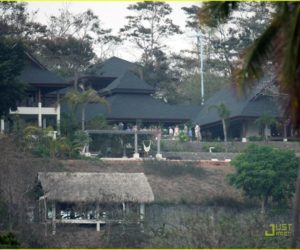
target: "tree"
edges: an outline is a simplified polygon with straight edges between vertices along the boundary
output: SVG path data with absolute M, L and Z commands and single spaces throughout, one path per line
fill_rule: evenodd
M 76 110 L 78 106 L 80 106 L 81 114 L 81 126 L 83 132 L 85 129 L 85 115 L 86 107 L 88 103 L 98 103 L 103 104 L 107 106 L 108 104 L 104 97 L 100 97 L 96 91 L 90 88 L 84 91 L 73 90 L 68 92 L 63 99 L 70 103 L 71 103 L 72 107 Z
M 23 44 L 19 41 L 17 41 L 6 38 L 0 36 L 0 117 L 4 116 L 8 114 L 10 109 L 16 110 L 17 106 L 17 102 L 21 101 L 24 96 L 25 90 L 25 84 L 20 82 L 18 78 L 20 74 L 24 64 L 25 56 L 24 48 Z
M 276 119 L 270 115 L 266 113 L 262 115 L 255 121 L 258 125 L 259 125 L 263 127 L 264 135 L 265 142 L 266 141 L 268 141 L 268 138 L 267 131 L 270 126 L 276 123 Z
M 292 197 L 295 190 L 295 185 L 297 176 L 298 164 L 298 160 L 294 152 L 289 150 L 276 149 L 269 146 L 259 146 L 251 143 L 245 151 L 234 159 L 231 163 L 236 169 L 236 173 L 229 175 L 230 184 L 244 191 L 245 195 L 251 198 L 255 197 L 260 199 L 262 212 L 264 212 L 269 200 L 271 199 L 275 202 L 282 202 Z
M 272 63 L 271 64 L 275 69 L 274 74 L 276 77 L 276 81 L 282 93 L 287 93 L 286 107 L 287 111 L 286 114 L 290 114 L 293 126 L 296 128 L 300 127 L 300 71 L 300 2 L 281 2 L 279 3 L 267 3 L 275 9 L 270 23 L 262 33 L 244 52 L 239 63 L 236 68 L 234 74 L 238 88 L 244 92 L 248 86 L 252 86 L 256 79 L 260 78 L 266 71 L 270 67 L 270 63 L 265 67 L 267 61 Z M 198 14 L 202 24 L 210 25 L 214 23 L 220 23 L 226 21 L 231 14 L 236 10 L 239 4 L 238 2 L 216 2 L 212 3 L 205 3 Z M 294 204 L 294 234 L 291 246 L 292 248 L 296 247 L 300 231 L 300 170 L 299 170 L 297 182 L 297 187 Z
M 165 40 L 174 35 L 182 33 L 178 25 L 175 25 L 169 17 L 172 11 L 170 5 L 164 2 L 144 1 L 146 2 L 140 2 L 128 6 L 128 10 L 135 14 L 126 17 L 127 23 L 124 27 L 120 29 L 120 33 L 123 38 L 133 43 L 142 53 L 140 61 L 143 66 L 143 79 L 156 88 L 161 95 L 164 95 L 165 89 L 171 81 L 168 72 L 169 66 L 165 50 L 166 49 Z
M 99 17 L 94 14 L 92 10 L 88 10 L 78 14 L 73 14 L 66 8 L 61 10 L 57 16 L 51 16 L 48 26 L 47 33 L 47 37 L 39 40 L 42 45 L 38 50 L 40 50 L 41 60 L 45 61 L 47 66 L 51 69 L 66 77 L 73 77 L 75 88 L 77 88 L 79 74 L 83 72 L 90 64 L 98 60 L 94 49 L 100 47 L 101 56 L 105 56 L 108 52 L 107 50 L 111 47 L 119 43 L 120 39 L 111 34 L 111 29 L 104 29 L 101 24 Z
M 1 36 L 8 38 L 15 39 L 21 39 L 29 45 L 29 47 L 34 46 L 34 40 L 45 35 L 46 27 L 42 25 L 34 20 L 36 12 L 30 14 L 27 8 L 28 3 L 13 1 L 0 1 L 0 26 Z
M 218 114 L 222 121 L 223 132 L 224 138 L 225 147 L 226 153 L 227 151 L 227 134 L 226 119 L 228 119 L 230 115 L 230 112 L 224 103 L 221 103 L 217 105 L 213 105 L 208 108 L 211 109 L 216 109 Z

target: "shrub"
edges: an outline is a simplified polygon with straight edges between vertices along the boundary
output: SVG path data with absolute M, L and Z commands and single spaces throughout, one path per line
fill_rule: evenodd
M 182 175 L 188 174 L 194 177 L 203 177 L 204 173 L 205 173 L 204 169 L 200 167 L 195 165 L 195 163 L 191 163 L 185 162 L 175 163 L 163 161 L 158 161 L 154 160 L 152 161 L 146 160 L 143 164 L 145 171 L 146 174 L 151 174 L 166 177 L 174 177 Z
M 273 201 L 280 202 L 284 202 L 292 196 L 295 190 L 295 184 L 297 176 L 298 164 L 298 160 L 294 152 L 289 150 L 280 150 L 267 146 L 260 146 L 252 144 L 240 155 L 235 158 L 231 163 L 236 169 L 236 173 L 229 175 L 229 180 L 230 184 L 244 191 L 245 195 L 251 198 L 256 197 L 260 199 L 262 203 L 262 212 L 270 197 Z
M 189 140 L 189 138 L 187 134 L 181 131 L 179 134 L 178 138 L 180 142 L 188 142 Z

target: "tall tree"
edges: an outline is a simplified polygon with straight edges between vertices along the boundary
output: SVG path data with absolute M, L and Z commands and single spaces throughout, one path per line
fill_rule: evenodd
M 224 103 L 221 103 L 217 105 L 213 105 L 208 108 L 211 109 L 216 109 L 217 112 L 222 122 L 223 131 L 225 147 L 226 153 L 227 151 L 227 128 L 226 124 L 227 120 L 228 119 L 230 115 L 230 111 L 226 106 Z
M 28 4 L 23 2 L 9 1 L 2 1 L 0 4 L 0 32 L 1 36 L 9 39 L 18 40 L 22 40 L 27 49 L 25 50 L 34 51 L 36 47 L 40 47 L 37 44 L 37 39 L 45 36 L 46 26 L 39 23 L 35 21 L 35 16 L 38 12 L 29 12 L 27 6 Z
M 128 10 L 132 11 L 135 14 L 126 17 L 127 23 L 124 27 L 120 29 L 120 33 L 127 39 L 133 42 L 142 52 L 142 61 L 145 65 L 155 63 L 155 53 L 165 48 L 164 40 L 176 34 L 180 34 L 181 32 L 179 26 L 174 24 L 172 20 L 169 17 L 172 11 L 172 9 L 170 5 L 164 2 L 158 2 L 146 1 L 144 2 L 140 2 L 128 6 Z
M 271 65 L 275 68 L 274 74 L 277 79 L 277 83 L 282 93 L 287 93 L 286 106 L 287 110 L 286 114 L 290 114 L 295 128 L 300 128 L 300 3 L 296 2 L 281 2 L 279 3 L 267 3 L 273 7 L 274 11 L 271 22 L 262 33 L 244 52 L 239 63 L 236 67 L 234 74 L 238 88 L 243 91 L 248 87 L 253 85 L 256 79 L 260 78 Z M 239 2 L 213 2 L 211 3 L 205 3 L 200 11 L 199 15 L 201 23 L 210 25 L 213 23 L 220 23 L 226 21 L 239 6 Z M 299 169 L 294 207 L 294 235 L 291 247 L 295 248 L 299 237 L 300 229 L 299 221 L 300 217 L 300 167 Z M 266 68 L 266 62 L 270 62 Z
M 182 33 L 178 25 L 175 25 L 170 18 L 170 14 L 172 13 L 172 9 L 170 5 L 164 2 L 144 1 L 146 2 L 140 2 L 128 6 L 128 8 L 133 14 L 126 17 L 127 23 L 124 27 L 120 29 L 120 34 L 127 40 L 133 43 L 142 53 L 141 59 L 140 61 L 143 66 L 144 72 L 143 71 L 144 78 L 147 82 L 155 87 L 162 97 L 166 91 L 164 87 L 170 82 L 170 78 L 167 72 L 169 66 L 168 62 L 168 58 L 166 55 L 166 45 L 165 43 L 166 39 L 174 35 Z
M 22 84 L 18 78 L 20 74 L 24 64 L 25 55 L 23 43 L 0 36 L 0 117 L 4 116 L 8 114 L 10 109 L 17 109 L 17 102 L 22 100 L 25 90 L 25 86 L 23 82 Z
M 92 10 L 88 10 L 78 14 L 74 14 L 69 11 L 68 8 L 60 9 L 58 16 L 51 16 L 48 26 L 47 38 L 43 39 L 40 41 L 43 45 L 41 48 L 41 54 L 44 60 L 51 69 L 67 77 L 71 77 L 75 78 L 75 88 L 77 85 L 77 81 L 80 73 L 84 71 L 90 64 L 98 60 L 95 51 L 98 44 L 101 44 L 101 55 L 104 56 L 106 52 L 104 48 L 105 45 L 110 46 L 113 44 L 120 42 L 120 39 L 111 34 L 111 29 L 104 29 L 101 24 L 99 17 L 94 14 Z

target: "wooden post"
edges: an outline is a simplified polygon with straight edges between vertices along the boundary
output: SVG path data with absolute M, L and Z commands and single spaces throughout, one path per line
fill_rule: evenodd
M 157 150 L 156 159 L 162 159 L 162 155 L 160 151 L 160 147 L 161 137 L 161 131 L 158 131 L 157 138 Z
M 123 220 L 125 218 L 126 212 L 126 205 L 124 201 L 122 204 Z
M 52 235 L 55 235 L 56 233 L 56 206 L 55 201 L 52 201 Z
M 48 213 L 47 208 L 47 201 L 45 197 L 43 198 L 44 202 L 44 216 L 45 230 L 45 237 L 47 237 L 47 231 L 48 233 L 47 226 L 47 211 Z
M 133 158 L 137 159 L 139 158 L 138 147 L 138 133 L 137 129 L 135 129 L 134 134 L 134 140 L 135 152 Z
M 140 205 L 140 220 L 143 221 L 144 220 L 145 212 L 145 205 L 146 204 L 142 203 Z
M 283 141 L 286 142 L 287 140 L 287 123 L 288 122 L 284 121 L 283 126 L 283 138 L 284 136 Z
M 144 223 L 143 225 L 145 214 L 145 207 L 144 203 L 141 203 L 140 206 L 140 226 L 142 233 L 144 230 Z
M 4 133 L 5 127 L 5 122 L 3 118 L 1 118 L 1 131 L 0 131 L 2 135 Z

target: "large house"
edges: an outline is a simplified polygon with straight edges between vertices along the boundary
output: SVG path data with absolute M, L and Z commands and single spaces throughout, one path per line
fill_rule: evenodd
M 40 127 L 46 127 L 48 123 L 57 128 L 59 127 L 61 113 L 59 99 L 60 99 L 59 90 L 65 88 L 70 85 L 64 80 L 62 78 L 51 72 L 38 61 L 34 56 L 29 53 L 26 53 L 25 65 L 19 77 L 19 80 L 27 85 L 27 97 L 17 106 L 17 110 L 9 112 L 12 115 L 18 115 L 25 120 L 36 124 Z M 1 132 L 5 131 L 5 124 L 4 120 L 1 120 Z M 56 93 L 55 97 L 48 95 L 52 92 Z
M 280 96 L 272 84 L 270 86 L 270 80 L 264 78 L 257 86 L 250 90 L 248 92 L 246 96 L 239 96 L 233 88 L 229 87 L 225 87 L 209 98 L 197 116 L 193 121 L 201 126 L 201 130 L 204 138 L 223 138 L 223 132 L 221 119 L 216 108 L 213 108 L 222 103 L 226 106 L 230 114 L 227 120 L 229 138 L 238 140 L 247 141 L 247 138 L 256 137 L 261 137 L 266 132 L 268 136 L 274 139 L 285 138 L 293 136 L 293 132 L 289 123 L 283 114 L 282 105 L 282 96 Z M 267 116 L 275 118 L 277 122 L 268 127 L 266 131 L 258 124 L 257 120 L 263 116 Z
M 162 124 L 166 125 L 173 124 L 181 124 L 190 121 L 199 112 L 199 107 L 187 105 L 171 105 L 163 101 L 153 97 L 154 92 L 154 88 L 145 82 L 142 78 L 142 72 L 140 66 L 117 57 L 113 57 L 102 63 L 94 65 L 88 70 L 87 74 L 81 77 L 79 85 L 84 84 L 98 91 L 99 95 L 105 97 L 109 104 L 109 108 L 99 104 L 88 104 L 86 110 L 86 121 L 90 120 L 99 115 L 105 117 L 108 122 L 115 123 L 122 122 L 126 124 L 134 124 L 138 122 L 145 124 Z M 68 112 L 68 107 L 64 105 L 63 112 Z

